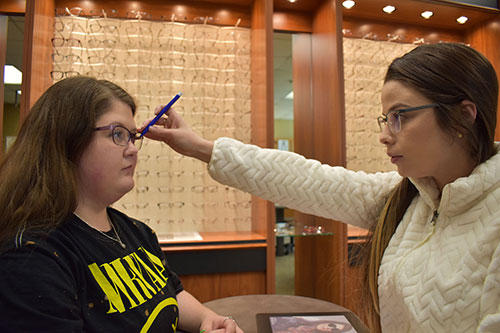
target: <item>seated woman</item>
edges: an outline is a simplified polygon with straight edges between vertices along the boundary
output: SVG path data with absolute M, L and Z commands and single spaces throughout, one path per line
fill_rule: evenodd
M 75 77 L 63 80 L 50 87 L 35 104 L 23 124 L 16 140 L 0 163 L 0 274 L 0 332 L 174 332 L 178 329 L 190 332 L 208 331 L 242 332 L 231 318 L 218 315 L 200 303 L 182 287 L 180 280 L 167 264 L 154 231 L 144 224 L 108 207 L 133 188 L 137 156 L 142 140 L 138 139 L 136 126 L 133 118 L 136 108 L 132 97 L 120 87 L 110 82 L 87 77 Z

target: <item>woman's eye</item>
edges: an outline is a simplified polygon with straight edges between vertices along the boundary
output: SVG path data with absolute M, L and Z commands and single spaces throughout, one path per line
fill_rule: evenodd
M 115 129 L 113 133 L 114 137 L 118 139 L 123 139 L 125 136 L 125 134 L 123 130 L 119 129 Z

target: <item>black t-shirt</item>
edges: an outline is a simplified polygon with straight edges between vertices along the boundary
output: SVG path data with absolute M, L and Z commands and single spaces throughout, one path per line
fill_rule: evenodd
M 175 332 L 178 321 L 178 305 L 175 296 L 184 289 L 177 275 L 169 269 L 155 234 L 148 226 L 109 207 L 108 213 L 121 239 L 126 245 L 125 249 L 117 242 L 104 236 L 75 216 L 71 216 L 60 227 L 43 237 L 25 233 L 22 238 L 22 245 L 15 248 L 14 244 L 0 253 L 0 332 Z

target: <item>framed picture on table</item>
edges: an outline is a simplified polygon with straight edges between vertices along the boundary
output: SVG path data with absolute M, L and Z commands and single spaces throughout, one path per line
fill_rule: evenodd
M 359 319 L 351 312 L 332 312 L 326 313 L 261 313 L 256 315 L 258 331 L 260 333 L 274 333 L 297 332 L 332 332 L 355 333 L 365 333 L 369 331 L 361 324 Z

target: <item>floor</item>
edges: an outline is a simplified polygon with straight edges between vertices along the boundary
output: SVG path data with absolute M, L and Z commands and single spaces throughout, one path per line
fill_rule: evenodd
M 294 274 L 295 270 L 294 259 L 294 253 L 293 252 L 280 256 L 276 256 L 276 294 L 290 295 L 294 295 Z

